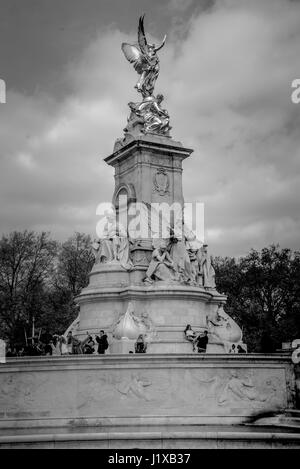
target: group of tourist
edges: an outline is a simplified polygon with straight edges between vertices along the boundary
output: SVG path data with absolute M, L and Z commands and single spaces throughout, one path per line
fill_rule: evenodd
M 193 351 L 196 351 L 196 347 L 198 352 L 198 353 L 202 353 L 206 352 L 208 341 L 208 331 L 204 329 L 203 333 L 201 333 L 197 334 L 192 328 L 190 324 L 189 323 L 184 331 L 185 338 L 193 344 Z M 228 352 L 229 353 L 246 353 L 246 350 L 239 344 L 232 344 Z
M 22 347 L 15 347 L 8 345 L 6 355 L 7 357 L 28 356 L 39 356 L 44 355 L 49 356 L 87 354 L 93 354 L 96 352 L 101 355 L 105 353 L 109 346 L 107 335 L 105 334 L 104 330 L 100 330 L 99 334 L 94 337 L 88 332 L 85 339 L 81 341 L 77 337 L 73 336 L 72 331 L 69 331 L 66 336 L 57 334 L 52 334 L 46 333 L 41 339 L 37 338 L 32 338 L 31 342 Z M 202 333 L 196 333 L 189 323 L 184 330 L 184 335 L 187 340 L 192 343 L 193 351 L 200 353 L 205 353 L 207 348 L 208 340 L 208 331 L 204 330 Z M 144 334 L 140 334 L 134 344 L 134 353 L 146 353 L 147 349 L 147 341 Z M 239 344 L 232 344 L 229 353 L 246 353 L 246 350 Z
M 207 346 L 208 342 L 208 331 L 206 330 L 202 333 L 197 334 L 193 329 L 192 329 L 190 324 L 188 324 L 184 332 L 185 336 L 186 339 L 192 343 L 193 347 L 193 351 L 195 351 L 197 347 L 198 354 L 199 353 L 205 353 L 206 351 Z
M 18 345 L 14 345 L 8 344 L 6 352 L 6 357 L 35 356 L 54 356 L 80 354 L 94 354 L 97 348 L 97 354 L 104 354 L 109 345 L 106 335 L 102 329 L 99 334 L 95 336 L 95 340 L 88 332 L 85 339 L 81 341 L 76 336 L 75 338 L 70 330 L 66 336 L 58 334 L 51 334 L 47 332 L 40 337 L 33 337 L 28 339 L 26 344 Z
M 96 335 L 93 339 L 92 335 L 87 332 L 86 338 L 81 341 L 77 337 L 73 336 L 72 331 L 67 332 L 67 337 L 61 336 L 58 344 L 54 348 L 51 343 L 53 352 L 52 355 L 58 355 L 91 354 L 95 353 L 97 345 L 97 354 L 104 354 L 107 349 L 109 345 L 108 343 L 107 336 L 104 331 L 105 330 L 100 330 L 99 335 Z
M 104 330 L 100 330 L 99 335 L 94 336 L 94 339 L 88 331 L 85 339 L 81 341 L 77 337 L 73 336 L 72 331 L 69 331 L 66 336 L 57 334 L 52 335 L 47 332 L 42 338 L 30 338 L 26 345 L 18 347 L 10 345 L 7 346 L 6 356 L 9 357 L 32 356 L 51 356 L 68 355 L 89 354 L 93 354 L 96 352 L 101 355 L 105 353 L 109 346 L 107 335 L 105 334 Z M 135 353 L 146 353 L 147 348 L 147 344 L 143 334 L 140 334 L 135 342 L 134 347 Z

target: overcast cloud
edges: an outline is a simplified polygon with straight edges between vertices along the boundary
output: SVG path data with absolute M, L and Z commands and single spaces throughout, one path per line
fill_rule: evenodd
M 91 0 L 83 13 L 65 1 L 63 12 L 55 11 L 43 31 L 39 21 L 15 19 L 17 14 L 2 1 L 8 21 L 17 28 L 14 34 L 26 37 L 29 66 L 24 65 L 24 54 L 18 39 L 1 44 L 0 52 L 6 50 L 6 61 L 0 75 L 7 82 L 7 104 L 0 104 L 0 217 L 2 234 L 17 229 L 50 230 L 55 238 L 64 239 L 76 230 L 94 234 L 97 220 L 95 212 L 98 203 L 110 200 L 114 189 L 113 170 L 102 161 L 112 151 L 115 139 L 121 136 L 128 112 L 127 102 L 139 98 L 133 88 L 138 76 L 124 58 L 120 49 L 121 42 L 135 42 L 138 16 L 146 10 L 146 30 L 158 42 L 167 31 L 168 37 L 167 45 L 160 51 L 161 71 L 155 90 L 165 95 L 165 106 L 171 115 L 172 136 L 195 151 L 184 163 L 184 193 L 186 201 L 205 202 L 206 240 L 214 254 L 237 255 L 247 253 L 252 247 L 261 248 L 274 242 L 293 249 L 300 249 L 299 189 L 300 185 L 300 106 L 291 102 L 291 81 L 299 76 L 300 2 L 285 0 L 254 0 L 186 1 L 153 2 L 153 8 L 139 1 L 95 2 Z M 39 3 L 27 0 L 32 9 L 49 8 L 54 2 L 44 0 Z M 30 58 L 30 44 L 38 40 L 34 56 Z M 18 64 L 19 56 L 24 68 L 23 76 Z

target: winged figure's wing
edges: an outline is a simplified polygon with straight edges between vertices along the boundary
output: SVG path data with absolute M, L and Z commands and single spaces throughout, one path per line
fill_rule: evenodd
M 136 46 L 128 44 L 129 43 L 122 43 L 121 47 L 124 54 L 126 58 L 129 62 L 133 64 L 134 68 L 137 72 L 137 73 L 142 74 L 145 68 L 146 62 L 141 52 Z
M 139 19 L 138 34 L 138 42 L 141 52 L 145 55 L 149 54 L 148 53 L 148 46 L 145 34 L 144 27 L 144 16 L 146 15 L 142 15 Z

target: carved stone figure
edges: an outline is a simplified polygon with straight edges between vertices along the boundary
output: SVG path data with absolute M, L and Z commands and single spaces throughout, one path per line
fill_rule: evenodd
M 169 124 L 169 115 L 166 109 L 161 108 L 161 104 L 164 98 L 162 94 L 158 94 L 157 97 L 151 96 L 146 97 L 142 102 L 138 103 L 131 102 L 128 104 L 131 111 L 127 126 L 124 130 L 126 132 L 132 131 L 134 127 L 140 124 L 142 127 L 141 131 L 144 133 L 154 133 L 163 135 L 168 134 L 171 128 Z
M 126 270 L 132 270 L 133 265 L 130 259 L 130 243 L 127 235 L 121 226 L 117 224 L 115 213 L 105 212 L 106 222 L 104 225 L 103 230 L 99 239 L 93 243 L 92 247 L 95 257 L 95 263 L 105 263 L 118 262 Z
M 215 270 L 213 264 L 212 256 L 209 255 L 206 244 L 204 244 L 202 248 L 200 250 L 200 273 L 203 277 L 203 286 L 208 289 L 214 289 L 216 288 L 215 279 Z
M 214 344 L 220 344 L 224 346 L 226 352 L 228 353 L 233 344 L 237 344 L 241 342 L 242 338 L 242 332 L 240 328 L 236 323 L 224 310 L 222 304 L 219 304 L 217 310 L 213 313 L 207 316 L 207 326 L 209 334 L 209 343 Z
M 179 281 L 183 283 L 190 283 L 191 277 L 191 265 L 189 256 L 184 240 L 173 238 L 170 249 L 170 255 L 174 264 L 175 268 L 179 275 Z
M 203 286 L 202 277 L 200 270 L 201 252 L 200 250 L 201 246 L 201 242 L 197 238 L 194 232 L 191 230 L 184 224 L 184 232 L 185 246 L 189 257 L 190 265 L 190 284 L 192 285 Z
M 169 253 L 168 253 L 166 244 L 162 243 L 158 247 L 154 249 L 152 255 L 152 259 L 146 273 L 146 277 L 144 281 L 149 283 L 153 283 L 153 280 L 170 281 L 170 282 L 175 281 L 179 279 L 178 273 L 176 271 L 175 265 Z
M 131 376 L 130 380 L 120 383 L 117 387 L 118 391 L 125 396 L 130 397 L 135 397 L 149 401 L 150 399 L 144 388 L 150 386 L 153 384 L 149 380 L 141 378 L 138 374 L 134 373 Z
M 169 124 L 169 115 L 167 111 L 160 106 L 164 98 L 161 94 L 154 96 L 154 86 L 159 73 L 159 59 L 157 55 L 158 50 L 164 46 L 166 35 L 160 47 L 153 44 L 148 44 L 145 34 L 144 27 L 144 15 L 139 18 L 138 37 L 138 45 L 133 45 L 123 42 L 121 47 L 126 59 L 133 64 L 134 68 L 140 76 L 135 88 L 142 94 L 143 100 L 137 103 L 130 102 L 129 105 L 131 111 L 126 128 L 124 129 L 125 135 L 125 141 L 137 132 L 152 133 L 169 136 L 169 132 L 171 128 Z M 122 145 L 123 140 L 117 143 Z
M 243 379 L 238 377 L 237 371 L 233 370 L 231 372 L 231 376 L 218 399 L 218 404 L 223 405 L 227 403 L 233 397 L 245 400 L 257 401 L 262 402 L 266 400 L 267 396 L 260 394 L 252 382 L 251 377 L 247 376 Z
M 203 286 L 202 277 L 200 266 L 201 254 L 201 243 L 196 237 L 195 233 L 186 227 L 184 228 L 185 242 L 186 248 L 189 256 L 190 262 L 190 282 L 192 285 L 196 285 Z
M 199 285 L 201 279 L 199 273 L 200 275 L 199 263 L 197 253 L 197 251 L 189 250 L 188 253 L 190 261 L 190 283 L 193 285 Z
M 145 34 L 144 27 L 144 15 L 139 18 L 138 35 L 138 45 L 133 45 L 126 43 L 122 43 L 122 50 L 127 60 L 132 63 L 134 68 L 140 76 L 135 88 L 142 94 L 143 98 L 149 97 L 153 94 L 154 88 L 159 72 L 159 59 L 156 53 L 165 45 L 166 35 L 164 38 L 162 43 L 158 46 L 154 44 L 148 44 Z

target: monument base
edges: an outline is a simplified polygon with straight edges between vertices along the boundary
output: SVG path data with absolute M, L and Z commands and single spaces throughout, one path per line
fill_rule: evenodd
M 295 382 L 294 369 L 289 357 L 282 355 L 253 355 L 189 354 L 184 355 L 135 354 L 119 355 L 50 357 L 7 359 L 0 369 L 0 448 L 171 448 L 182 447 L 190 448 L 239 447 L 300 447 L 300 435 L 291 433 L 291 429 L 283 429 L 280 434 L 261 427 L 253 428 L 246 423 L 267 412 L 280 412 L 284 409 L 293 409 L 295 405 Z M 129 342 L 119 341 L 124 346 L 130 347 Z
M 295 380 L 293 366 L 289 357 L 278 355 L 231 355 L 188 354 L 184 355 L 140 354 L 131 354 L 125 355 L 48 357 L 8 359 L 0 368 L 0 428 L 29 428 L 45 426 L 65 427 L 113 425 L 128 425 L 235 424 L 245 422 L 247 418 L 262 412 L 293 408 L 295 404 Z

